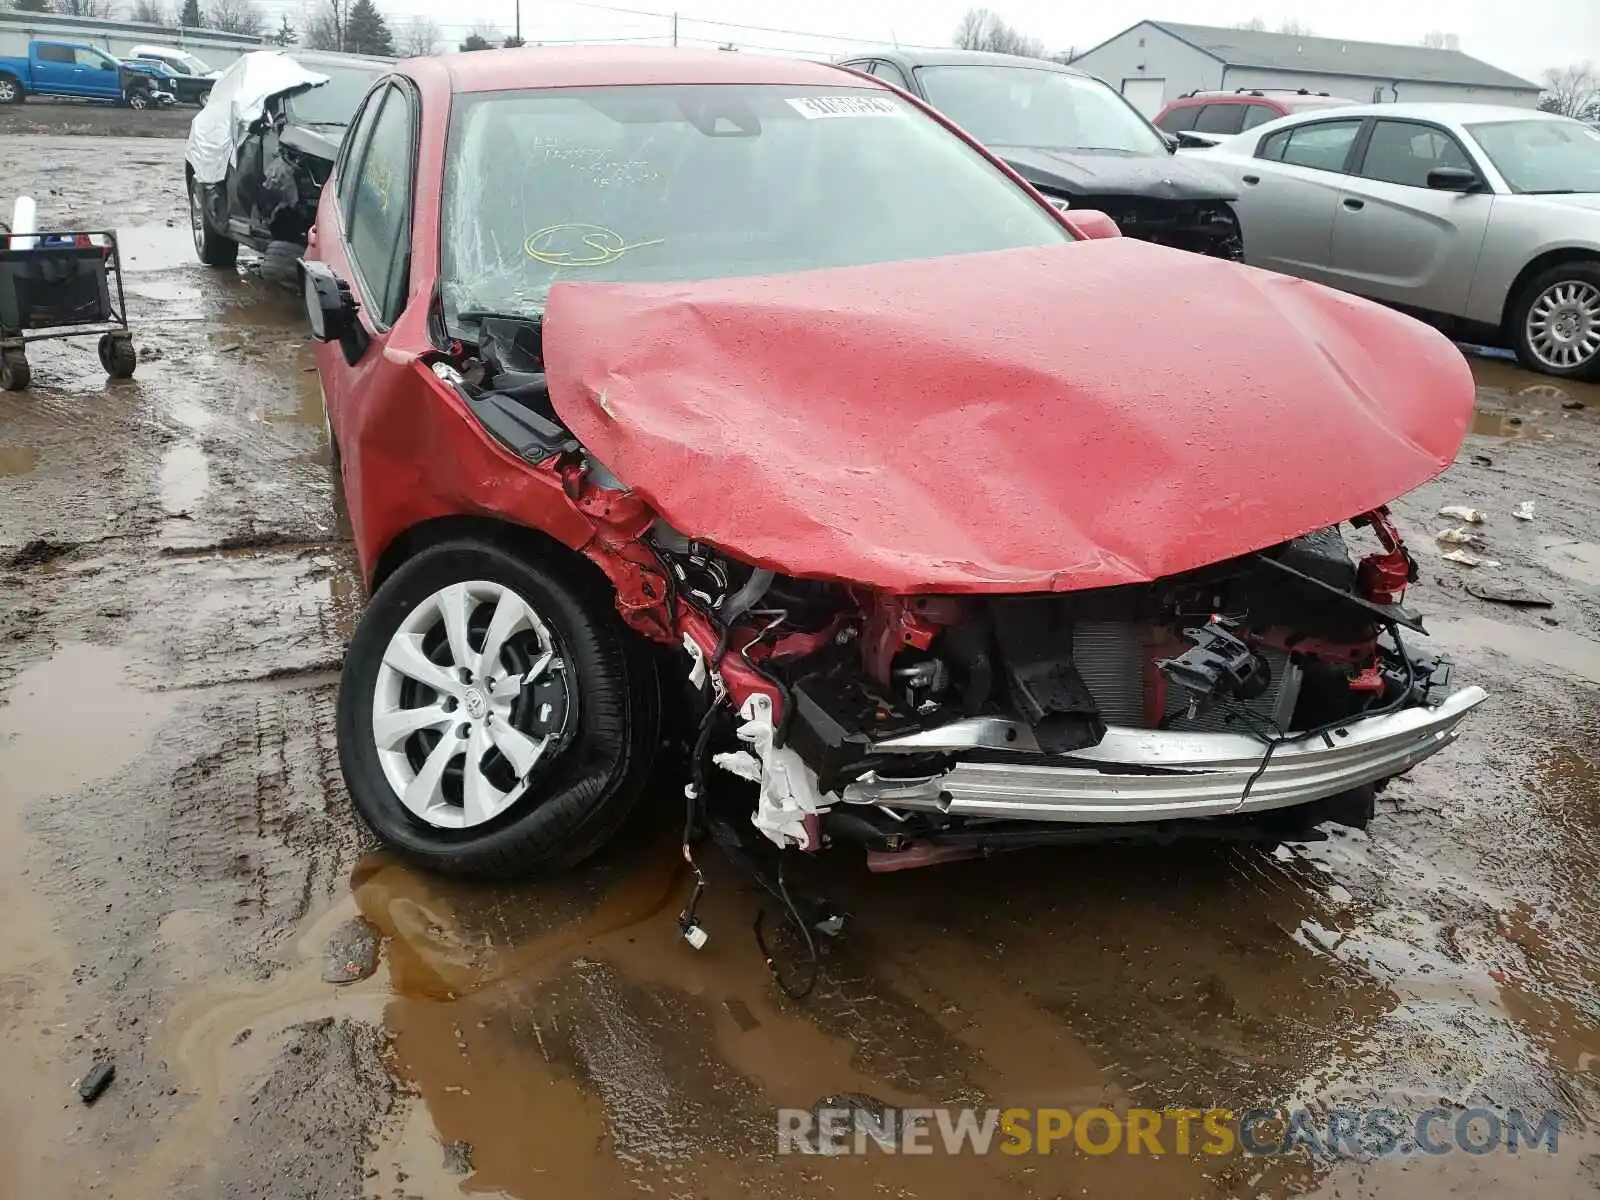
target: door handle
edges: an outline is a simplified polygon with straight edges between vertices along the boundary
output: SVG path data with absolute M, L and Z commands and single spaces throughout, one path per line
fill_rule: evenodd
M 1257 185 L 1260 181 L 1260 177 L 1256 175 L 1249 174 L 1242 176 L 1242 183 L 1249 185 Z
M 1342 200 L 1343 205 L 1347 210 L 1354 211 L 1361 211 L 1364 207 L 1366 201 L 1356 198 L 1347 197 Z

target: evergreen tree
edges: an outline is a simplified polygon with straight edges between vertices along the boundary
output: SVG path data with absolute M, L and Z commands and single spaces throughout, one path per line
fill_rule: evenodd
M 280 27 L 272 39 L 278 46 L 289 46 L 295 44 L 298 38 L 298 33 L 285 14 L 280 17 Z
M 487 39 L 477 32 L 473 32 L 463 41 L 459 45 L 459 49 L 465 52 L 486 50 L 492 48 L 492 44 Z
M 15 10 L 25 12 L 49 12 L 53 8 L 49 0 L 14 0 L 13 6 Z
M 203 24 L 199 0 L 184 0 L 180 14 L 180 25 L 187 28 L 201 28 Z
M 507 36 L 503 43 L 503 48 L 518 48 L 526 45 L 525 40 L 514 35 Z
M 392 36 L 386 21 L 372 0 L 354 0 L 350 8 L 345 31 L 344 48 L 346 52 L 384 56 L 394 56 Z

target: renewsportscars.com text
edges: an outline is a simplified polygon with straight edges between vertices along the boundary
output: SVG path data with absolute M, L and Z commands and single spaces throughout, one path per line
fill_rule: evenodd
M 1559 1152 L 1560 1113 L 1436 1107 L 1409 1114 L 1390 1108 L 1354 1109 L 1258 1108 L 1241 1112 L 1220 1108 L 1133 1109 L 1118 1112 L 1101 1106 L 1074 1111 L 1060 1108 L 1023 1109 L 851 1107 L 777 1110 L 777 1148 L 779 1154 L 964 1154 L 1049 1155 L 1055 1153 L 1158 1155 L 1274 1155 L 1301 1152 L 1323 1157 Z

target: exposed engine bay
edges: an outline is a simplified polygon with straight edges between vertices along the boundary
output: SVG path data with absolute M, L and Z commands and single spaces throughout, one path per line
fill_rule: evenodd
M 331 171 L 337 147 L 317 133 L 289 124 L 281 98 L 275 98 L 237 151 L 237 161 L 226 185 L 230 192 L 230 212 L 248 222 L 251 234 L 267 239 L 303 245 L 314 219 L 321 192 Z
M 1224 200 L 1176 200 L 1129 196 L 1098 196 L 1082 201 L 1107 213 L 1126 236 L 1174 248 L 1235 261 L 1244 261 L 1244 249 L 1241 228 L 1231 204 Z

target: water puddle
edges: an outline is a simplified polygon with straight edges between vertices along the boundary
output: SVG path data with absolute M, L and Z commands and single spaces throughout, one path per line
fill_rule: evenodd
M 1471 434 L 1506 439 L 1537 440 L 1548 440 L 1554 437 L 1553 433 L 1533 419 L 1515 413 L 1475 410 L 1470 429 Z
M 32 447 L 0 447 L 0 477 L 26 474 L 34 470 L 38 462 L 39 456 L 38 450 Z
M 169 516 L 190 513 L 209 488 L 210 476 L 207 458 L 199 445 L 191 441 L 178 441 L 170 444 L 164 454 L 159 475 L 159 488 L 164 512 Z
M 1518 661 L 1552 667 L 1600 685 L 1600 643 L 1563 630 L 1546 628 L 1537 629 L 1507 624 L 1481 617 L 1467 617 L 1432 622 L 1432 636 L 1442 644 L 1493 650 Z
M 1513 362 L 1498 361 L 1486 358 L 1474 358 L 1470 363 L 1478 388 L 1479 398 L 1495 400 L 1500 407 L 1511 401 L 1514 406 L 1541 410 L 1559 415 L 1564 405 L 1575 403 L 1600 409 L 1600 387 L 1571 381 L 1561 381 L 1532 374 L 1522 369 Z
M 1588 585 L 1600 587 L 1600 545 L 1586 542 L 1546 538 L 1541 540 L 1540 559 L 1543 564 L 1560 576 Z
M 129 274 L 153 272 L 197 265 L 192 232 L 187 226 L 146 225 L 125 228 L 117 231 L 117 239 L 124 270 Z
M 0 703 L 0 921 L 0 1080 L 0 1161 L 8 1164 L 0 1195 L 70 1194 L 80 1189 L 62 1182 L 74 1174 L 69 1151 L 77 1117 L 63 1102 L 74 1072 L 86 1069 L 85 1048 L 74 1044 L 64 1029 L 67 1001 L 64 982 L 72 978 L 76 956 L 60 940 L 53 917 L 35 887 L 50 862 L 24 830 L 28 808 L 48 801 L 70 803 L 72 794 L 122 770 L 139 757 L 172 713 L 172 699 L 132 687 L 126 677 L 129 660 L 116 650 L 71 643 L 15 679 Z

